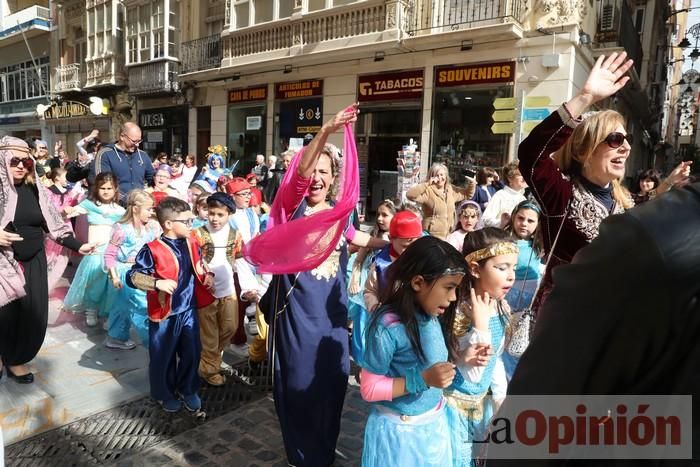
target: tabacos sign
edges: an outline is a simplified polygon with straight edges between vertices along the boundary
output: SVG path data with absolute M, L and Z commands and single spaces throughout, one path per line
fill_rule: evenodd
M 389 100 L 402 100 L 420 98 L 422 94 L 424 82 L 423 70 L 411 70 L 411 71 L 362 76 L 358 79 L 358 98 L 359 102 Z
M 436 68 L 436 73 L 435 86 L 440 87 L 488 83 L 514 82 L 515 78 L 515 62 L 502 62 L 494 63 L 450 66 Z

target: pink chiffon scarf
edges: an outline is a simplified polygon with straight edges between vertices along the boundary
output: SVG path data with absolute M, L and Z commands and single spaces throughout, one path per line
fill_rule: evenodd
M 359 174 L 357 152 L 352 124 L 346 124 L 344 130 L 344 154 L 338 193 L 333 207 L 310 215 L 291 219 L 306 194 L 312 179 L 302 179 L 296 172 L 305 147 L 295 155 L 283 179 L 270 211 L 268 230 L 245 245 L 243 253 L 247 261 L 256 267 L 258 272 L 277 274 L 288 274 L 312 270 L 323 262 L 335 249 L 348 224 L 348 220 L 359 199 Z

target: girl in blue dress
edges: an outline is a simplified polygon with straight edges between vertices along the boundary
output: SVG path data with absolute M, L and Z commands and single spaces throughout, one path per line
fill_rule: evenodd
M 453 461 L 451 465 L 458 467 L 476 465 L 475 459 L 484 455 L 473 441 L 485 439 L 491 417 L 506 394 L 507 383 L 504 365 L 501 357 L 505 344 L 507 331 L 509 326 L 510 312 L 505 296 L 513 286 L 518 255 L 518 249 L 512 236 L 500 229 L 489 227 L 471 233 L 465 239 L 463 251 L 469 270 L 466 282 L 469 286 L 456 308 L 443 316 L 444 333 L 451 360 L 457 365 L 457 373 L 450 387 L 444 393 L 447 403 L 447 416 L 452 437 Z
M 348 315 L 352 324 L 351 347 L 350 353 L 353 359 L 358 365 L 362 365 L 364 346 L 364 337 L 363 333 L 369 316 L 364 301 L 364 290 L 369 271 L 375 257 L 381 251 L 362 247 L 358 252 L 351 256 L 348 263 L 352 265 L 348 285 Z M 384 200 L 378 205 L 376 223 L 374 228 L 370 234 L 374 237 L 389 241 L 389 227 L 392 219 L 396 212 L 396 205 L 390 200 Z
M 110 284 L 107 289 L 106 307 L 110 310 L 108 325 L 108 333 L 104 346 L 114 349 L 129 350 L 137 345 L 129 339 L 131 325 L 135 328 L 144 347 L 148 347 L 149 339 L 146 291 L 124 286 L 126 274 L 135 263 L 136 255 L 145 244 L 159 237 L 161 233 L 160 225 L 153 218 L 155 200 L 152 195 L 143 190 L 132 190 L 127 197 L 126 213 L 112 228 L 110 240 L 104 255 L 104 267 L 108 272 Z
M 448 466 L 452 464 L 453 452 L 443 396 L 443 389 L 449 386 L 455 376 L 455 366 L 448 361 L 448 352 L 438 318 L 446 312 L 454 316 L 458 288 L 466 272 L 466 264 L 460 253 L 446 242 L 434 237 L 423 237 L 414 241 L 388 269 L 388 282 L 396 285 L 383 291 L 382 306 L 372 314 L 366 332 L 365 366 L 361 374 L 361 391 L 364 398 L 372 403 L 372 410 L 366 424 L 362 462 L 364 467 L 395 465 Z
M 103 172 L 97 175 L 89 197 L 73 208 L 68 207 L 63 210 L 69 218 L 81 215 L 87 215 L 89 243 L 97 245 L 95 252 L 82 259 L 73 279 L 71 286 L 64 300 L 64 308 L 74 312 L 85 312 L 87 326 L 95 326 L 97 322 L 97 311 L 106 316 L 109 310 L 105 305 L 105 301 L 108 283 L 108 276 L 103 267 L 103 256 L 109 240 L 112 227 L 125 213 L 125 209 L 118 204 L 119 195 L 117 178 L 110 172 Z

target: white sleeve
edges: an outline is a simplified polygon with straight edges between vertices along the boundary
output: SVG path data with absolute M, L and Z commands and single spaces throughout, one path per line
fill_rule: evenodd
M 474 383 L 478 382 L 482 379 L 486 366 L 477 366 L 465 363 L 463 358 L 470 346 L 481 343 L 491 343 L 491 335 L 490 331 L 483 331 L 473 328 L 472 329 L 459 338 L 458 339 L 460 358 L 457 366 L 464 379 L 470 382 Z
M 500 354 L 495 358 L 497 358 L 494 369 L 493 369 L 491 385 L 490 386 L 492 391 L 494 402 L 500 403 L 506 397 L 507 391 L 507 377 L 504 363 L 501 355 Z
M 243 258 L 239 258 L 235 260 L 236 271 L 241 289 L 241 296 L 247 292 L 258 292 L 259 284 L 254 273 L 251 265 Z
M 482 218 L 484 225 L 488 227 L 500 227 L 501 221 L 500 217 L 501 205 L 501 201 L 500 190 L 492 197 L 483 213 Z

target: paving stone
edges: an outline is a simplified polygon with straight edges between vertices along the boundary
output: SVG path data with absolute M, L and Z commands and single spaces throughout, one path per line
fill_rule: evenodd
M 253 439 L 246 437 L 237 443 L 238 446 L 246 451 L 250 452 L 255 451 L 261 448 L 261 445 L 254 441 Z
M 262 461 L 268 461 L 268 462 L 279 457 L 276 453 L 267 450 L 263 450 L 255 455 L 256 458 Z
M 220 455 L 230 451 L 230 449 L 226 446 L 222 444 L 217 443 L 210 447 L 209 452 L 214 455 Z
M 220 432 L 219 432 L 218 436 L 222 439 L 228 441 L 233 441 L 237 440 L 240 436 L 241 435 L 237 432 L 228 429 Z
M 205 455 L 198 451 L 190 451 L 184 454 L 185 460 L 190 464 L 198 465 L 204 463 L 209 459 Z

